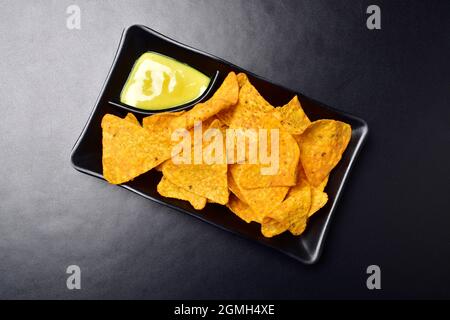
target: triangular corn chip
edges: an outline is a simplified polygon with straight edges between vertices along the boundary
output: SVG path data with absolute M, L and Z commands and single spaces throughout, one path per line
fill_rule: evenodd
M 160 134 L 152 134 L 147 130 L 137 125 L 128 119 L 123 119 L 107 113 L 102 120 L 102 137 L 103 151 L 102 155 L 103 171 L 104 178 L 109 182 L 115 184 L 122 184 L 148 171 L 166 160 L 170 158 L 171 146 L 167 144 L 167 139 Z

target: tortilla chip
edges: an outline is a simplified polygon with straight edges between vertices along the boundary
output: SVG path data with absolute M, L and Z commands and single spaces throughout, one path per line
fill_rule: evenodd
M 225 111 L 218 114 L 217 117 L 231 128 L 238 129 L 255 129 L 254 134 L 258 136 L 252 139 L 256 146 L 258 146 L 259 133 L 259 129 L 266 129 L 269 137 L 271 133 L 271 129 L 277 129 L 279 140 L 279 154 L 278 163 L 278 167 L 273 164 L 250 163 L 240 164 L 236 164 L 236 166 L 245 166 L 245 174 L 241 176 L 241 187 L 246 189 L 255 188 L 262 188 L 282 186 L 293 186 L 296 182 L 296 170 L 299 159 L 299 151 L 295 141 L 289 133 L 284 130 L 280 122 L 273 114 L 274 108 L 264 99 L 250 82 L 245 74 L 238 74 L 238 80 L 240 87 L 238 104 Z M 249 160 L 249 139 L 246 141 L 245 150 L 246 159 Z M 268 145 L 267 151 L 272 153 L 271 146 L 271 138 L 267 137 L 266 141 Z M 234 152 L 234 159 L 237 159 L 237 150 L 227 150 L 228 153 Z M 270 168 L 275 168 L 275 172 L 266 171 Z M 257 163 L 262 159 L 258 156 Z
M 150 116 L 143 119 L 143 127 L 148 130 L 153 134 L 161 135 L 161 139 L 165 140 L 167 144 L 169 144 L 173 146 L 180 141 L 172 141 L 172 129 L 170 125 L 171 121 L 186 112 L 184 111 L 179 112 L 165 113 L 161 113 Z M 214 125 L 219 127 L 220 121 L 215 117 L 211 117 L 202 123 L 203 127 L 209 128 L 214 121 Z M 194 146 L 194 128 L 192 128 L 188 131 L 191 137 L 191 145 Z M 155 169 L 158 171 L 162 171 L 162 164 Z
M 228 175 L 228 186 L 230 191 L 240 199 L 245 202 L 245 198 L 239 187 L 237 185 L 233 177 L 231 170 L 228 170 L 227 177 Z
M 256 215 L 249 206 L 249 205 L 244 202 L 234 195 L 232 195 L 234 194 L 230 195 L 229 202 L 227 203 L 227 207 L 240 218 L 246 222 L 249 223 L 253 221 L 257 221 L 258 222 L 256 219 Z
M 261 222 L 264 217 L 270 213 L 282 202 L 289 190 L 289 187 L 276 187 L 252 189 L 244 189 L 240 184 L 242 171 L 242 166 L 230 166 L 229 185 L 232 192 L 238 196 L 243 201 L 248 204 L 256 215 L 254 221 Z
M 173 130 L 183 128 L 188 129 L 193 127 L 196 122 L 205 120 L 225 109 L 229 108 L 237 103 L 239 90 L 237 78 L 234 72 L 230 72 L 221 85 L 210 99 L 202 103 L 197 104 L 196 106 L 184 114 L 172 121 L 171 126 Z
M 170 158 L 171 148 L 160 134 L 152 134 L 147 130 L 129 120 L 123 119 L 107 113 L 102 120 L 102 136 L 103 151 L 102 155 L 103 171 L 103 175 L 106 180 L 113 184 L 120 184 L 129 181 L 153 168 L 169 158 Z
M 309 218 L 311 216 L 320 209 L 327 203 L 328 199 L 328 194 L 323 191 L 328 181 L 328 177 L 327 177 L 318 185 L 320 186 L 316 187 L 311 186 L 311 206 L 308 215 Z
M 160 182 L 157 187 L 158 193 L 165 197 L 167 197 L 179 199 L 189 201 L 192 206 L 197 210 L 201 210 L 205 207 L 207 200 L 206 198 L 195 194 L 184 189 L 174 184 L 169 180 L 163 176 Z
M 142 123 L 143 123 L 143 127 L 149 130 L 160 130 L 161 128 L 165 129 L 169 129 L 171 120 L 175 119 L 176 118 L 185 113 L 185 111 L 181 111 L 177 112 L 166 112 L 154 114 L 150 116 L 144 117 Z
M 202 196 L 220 204 L 226 204 L 228 201 L 227 170 L 227 165 L 217 164 L 208 165 L 206 164 L 174 164 L 173 161 L 167 161 L 163 167 L 163 173 L 170 181 L 179 186 L 198 195 Z
M 350 140 L 352 131 L 350 125 L 343 122 L 332 120 L 319 120 L 314 122 L 305 130 L 300 139 L 300 159 L 308 180 L 313 186 L 317 186 L 325 179 L 340 160 Z
M 225 124 L 232 128 L 258 128 L 261 121 L 260 119 L 266 114 L 273 111 L 274 107 L 269 104 L 259 93 L 256 89 L 250 82 L 245 74 L 239 74 L 238 78 L 240 90 L 239 91 L 239 99 L 236 105 L 229 108 L 228 109 L 217 114 L 217 117 Z
M 283 220 L 279 221 L 275 219 L 267 218 L 265 218 L 261 223 L 261 232 L 264 236 L 265 237 L 270 238 L 274 236 L 278 235 L 284 232 L 289 228 L 289 224 L 287 220 Z
M 295 187 L 291 188 L 282 206 L 284 210 L 288 211 L 289 219 L 289 231 L 294 235 L 300 235 L 305 229 L 309 211 L 311 206 L 311 187 L 309 183 L 304 175 L 300 174 L 299 182 Z
M 219 88 L 216 91 L 212 97 L 209 101 L 225 101 L 228 107 L 233 105 L 237 103 L 238 97 L 239 87 L 237 77 L 234 72 L 229 72 Z M 222 110 L 221 109 L 216 112 L 213 115 Z
M 278 159 L 273 159 L 273 162 L 278 161 L 278 166 L 274 163 L 266 164 L 249 164 L 251 163 L 237 164 L 232 166 L 242 166 L 242 173 L 240 179 L 241 187 L 246 189 L 261 188 L 285 186 L 294 186 L 297 181 L 297 169 L 299 161 L 299 149 L 294 138 L 287 132 L 283 130 L 279 130 L 279 144 Z M 268 145 L 270 148 L 270 138 L 267 138 Z M 272 152 L 269 147 L 269 154 Z
M 130 113 L 128 113 L 124 119 L 130 121 L 130 122 L 135 124 L 139 126 L 140 126 L 140 124 L 138 120 L 134 114 Z
M 280 120 L 281 124 L 290 134 L 295 135 L 302 134 L 306 128 L 310 125 L 311 122 L 303 110 L 297 96 L 296 96 L 287 103 L 287 104 L 274 110 L 274 115 Z
M 217 117 L 214 116 L 210 118 L 205 122 L 204 123 L 205 125 L 208 129 L 213 128 L 221 129 L 223 130 L 227 128 L 224 125 Z M 222 133 L 225 134 L 225 132 Z
M 168 160 L 164 162 L 155 167 L 154 169 L 159 172 L 162 172 L 162 168 L 163 168 L 165 162 L 170 161 Z
M 229 194 L 227 178 L 228 165 L 225 158 L 219 163 L 208 164 L 203 162 L 199 164 L 195 164 L 192 160 L 191 164 L 175 163 L 172 160 L 166 161 L 162 167 L 163 174 L 174 184 L 198 195 L 205 197 L 213 202 L 225 205 L 228 201 Z M 216 128 L 221 126 L 221 122 L 216 119 L 212 118 L 208 129 Z M 205 143 L 201 146 L 204 153 L 209 144 Z M 195 159 L 193 153 L 191 156 L 191 160 Z M 192 153 L 194 152 L 195 148 L 192 148 Z M 225 157 L 225 151 L 223 150 L 223 154 Z
M 171 140 L 172 131 L 170 127 L 170 121 L 186 112 L 184 111 L 177 112 L 170 112 L 172 113 L 167 112 L 155 114 L 144 118 L 142 120 L 144 128 L 149 131 L 152 136 L 158 136 L 160 141 L 162 141 L 166 145 L 171 147 L 171 151 L 172 153 L 172 148 L 175 142 Z M 161 167 L 162 163 L 156 167 L 156 171 L 162 171 Z
M 249 81 L 247 75 L 244 73 L 240 73 L 238 74 L 237 75 L 237 79 L 239 87 L 239 88 L 243 88 L 242 87 L 247 81 Z
M 276 235 L 288 230 L 294 235 L 300 235 L 305 229 L 309 211 L 311 206 L 311 189 L 310 185 L 302 171 L 300 171 L 297 185 L 291 188 L 284 201 L 271 213 L 263 219 L 261 230 L 264 236 L 269 237 Z

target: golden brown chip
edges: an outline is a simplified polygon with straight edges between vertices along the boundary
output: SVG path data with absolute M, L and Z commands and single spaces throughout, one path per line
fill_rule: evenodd
M 254 221 L 261 222 L 263 218 L 275 209 L 284 199 L 290 187 L 276 187 L 252 189 L 246 189 L 241 187 L 240 183 L 242 166 L 230 166 L 231 175 L 229 181 L 230 189 L 243 201 L 249 205 L 252 210 L 256 215 Z
M 169 129 L 170 124 L 171 120 L 172 120 L 180 116 L 186 112 L 184 111 L 180 111 L 178 112 L 167 112 L 159 113 L 143 118 L 143 127 L 147 129 L 148 130 L 154 130 Z
M 301 135 L 292 135 L 298 146 L 300 147 L 301 139 Z M 299 166 L 301 163 L 301 161 L 299 161 Z
M 311 188 L 309 183 L 303 173 L 300 171 L 297 185 L 291 188 L 284 201 L 274 210 L 263 219 L 261 230 L 264 236 L 269 237 L 276 235 L 288 230 L 294 235 L 300 235 L 305 229 L 309 211 L 311 206 Z
M 128 113 L 124 119 L 125 119 L 135 124 L 140 126 L 140 124 L 138 120 L 135 116 L 134 114 L 130 113 Z
M 204 124 L 208 129 L 212 128 L 221 129 L 225 129 L 224 125 L 223 124 L 217 117 L 214 116 L 210 118 L 209 117 L 208 121 L 204 122 Z M 208 122 L 209 121 L 211 122 Z
M 227 177 L 228 166 L 224 158 L 218 163 L 207 164 L 203 161 L 197 165 L 194 161 L 188 164 L 180 163 L 175 163 L 172 159 L 165 162 L 162 168 L 163 174 L 174 184 L 196 194 L 204 197 L 213 202 L 225 205 L 228 201 L 229 194 Z M 214 118 L 210 118 L 208 129 L 220 128 L 221 122 Z M 210 144 L 204 142 L 202 147 L 203 156 Z M 191 161 L 194 160 L 194 152 L 195 148 L 192 148 Z M 223 149 L 221 154 L 226 155 Z
M 120 184 L 128 181 L 144 173 L 158 165 L 170 157 L 171 149 L 166 140 L 157 134 L 151 134 L 148 130 L 136 125 L 130 121 L 107 113 L 102 120 L 102 138 L 103 150 L 102 154 L 103 172 L 104 178 L 111 183 L 116 184 Z
M 206 204 L 207 200 L 206 198 L 195 194 L 184 189 L 174 184 L 169 180 L 163 176 L 160 182 L 157 187 L 157 192 L 163 196 L 178 199 L 189 201 L 196 210 L 200 210 L 204 208 Z
M 261 129 L 265 129 L 268 136 L 266 140 L 268 155 L 273 154 L 271 148 L 271 140 L 272 130 L 277 130 L 279 139 L 277 160 L 272 158 L 269 164 L 262 163 L 261 158 L 261 149 L 259 149 L 259 156 L 257 160 L 248 161 L 244 164 L 236 164 L 236 166 L 243 166 L 244 168 L 240 183 L 242 188 L 262 188 L 282 186 L 293 186 L 296 182 L 296 170 L 299 159 L 299 150 L 294 139 L 288 132 L 284 130 L 279 120 L 275 117 L 273 112 L 275 109 L 264 99 L 250 82 L 245 74 L 238 74 L 238 80 L 240 88 L 239 95 L 239 100 L 236 106 L 230 108 L 225 111 L 218 114 L 217 117 L 231 128 L 238 129 L 254 129 L 254 133 L 257 137 L 246 141 L 245 149 L 246 160 L 249 160 L 249 141 L 252 140 L 256 146 L 261 146 L 260 133 L 264 136 L 264 131 L 258 131 Z M 229 154 L 232 152 L 236 155 L 238 151 L 232 150 L 226 150 Z M 271 168 L 275 170 L 268 170 Z
M 234 169 L 230 168 L 229 169 L 227 174 L 228 178 L 228 187 L 230 191 L 240 199 L 245 202 L 245 198 L 243 194 L 240 190 L 240 189 L 237 185 L 233 177 L 233 175 L 231 171 Z
M 312 215 L 320 209 L 327 203 L 328 199 L 328 194 L 323 191 L 328 181 L 328 177 L 327 177 L 318 185 L 320 186 L 316 187 L 311 186 L 311 207 L 308 214 L 308 217 L 312 216 Z
M 352 131 L 350 125 L 343 122 L 332 120 L 319 120 L 314 122 L 305 130 L 300 139 L 300 156 L 301 162 L 309 182 L 314 186 L 318 186 L 329 174 L 339 161 L 350 140 Z
M 306 128 L 310 125 L 311 122 L 307 116 L 302 108 L 297 96 L 296 96 L 285 105 L 274 110 L 274 114 L 280 121 L 282 125 L 289 133 L 293 135 L 302 134 Z
M 186 111 L 180 111 L 178 112 L 167 112 L 155 114 L 147 117 L 143 118 L 143 127 L 148 130 L 151 136 L 158 136 L 159 141 L 161 141 L 164 145 L 171 146 L 171 152 L 173 151 L 172 146 L 176 143 L 171 140 L 171 136 L 172 132 L 170 126 L 171 120 L 183 114 Z M 156 171 L 162 171 L 161 167 L 162 163 L 156 167 Z
M 239 87 L 240 89 L 248 80 L 248 78 L 246 74 L 244 73 L 240 73 L 238 74 L 237 75 L 237 79 Z
M 177 141 L 172 141 L 172 129 L 170 125 L 171 121 L 176 118 L 185 113 L 185 111 L 180 111 L 178 112 L 169 112 L 161 113 L 146 117 L 143 120 L 143 127 L 148 130 L 153 134 L 160 135 L 160 139 L 164 139 L 167 144 L 171 144 L 173 146 L 179 142 Z M 220 122 L 216 117 L 211 117 L 201 124 L 206 128 L 210 127 L 213 122 L 215 126 L 219 126 Z M 188 131 L 191 137 L 191 145 L 195 144 L 194 137 L 194 128 L 192 128 Z M 162 171 L 162 164 L 155 169 L 158 171 Z M 171 151 L 173 152 L 173 148 Z
M 191 142 L 191 147 L 194 148 L 194 145 L 204 144 L 206 143 L 205 139 L 205 135 L 208 129 L 214 128 L 215 129 L 223 129 L 222 127 L 222 123 L 214 116 L 213 116 L 200 123 L 196 124 L 201 124 L 202 128 L 203 129 L 199 131 L 201 134 L 202 138 L 201 140 L 197 140 L 194 135 L 194 131 L 195 127 L 189 129 L 188 132 L 190 136 Z M 172 144 L 176 144 L 180 142 L 181 140 L 177 141 L 172 141 Z M 167 129 L 172 133 L 171 128 Z
M 235 105 L 217 114 L 217 117 L 225 124 L 232 128 L 258 128 L 261 121 L 260 118 L 264 116 L 275 109 L 264 99 L 250 82 L 245 74 L 239 74 L 238 79 L 240 88 L 239 93 L 239 100 Z
M 227 76 L 222 84 L 210 99 L 202 103 L 197 104 L 196 106 L 184 114 L 172 121 L 171 126 L 173 130 L 183 128 L 188 129 L 193 127 L 196 122 L 205 120 L 225 109 L 229 108 L 237 103 L 239 87 L 238 85 L 237 78 L 234 72 L 230 72 Z
M 227 164 L 176 164 L 171 161 L 167 161 L 163 166 L 163 173 L 170 181 L 179 186 L 198 195 L 205 197 L 214 202 L 225 205 L 228 201 L 228 195 L 229 195 L 227 183 Z
M 213 96 L 209 101 L 225 101 L 227 105 L 224 107 L 229 107 L 237 103 L 238 97 L 239 87 L 237 77 L 234 72 L 229 72 L 221 85 L 216 91 Z M 222 109 L 216 111 L 213 115 L 222 110 Z
M 157 170 L 155 171 L 162 172 L 162 168 L 163 168 L 165 162 L 170 160 L 166 160 L 166 161 L 160 164 L 153 169 Z
M 231 194 L 229 200 L 228 204 L 227 202 L 227 207 L 240 218 L 246 222 L 249 223 L 253 221 L 257 221 L 257 217 L 255 213 L 253 212 L 249 205 L 244 202 L 237 197 L 235 195 Z
M 266 217 L 261 223 L 261 232 L 265 237 L 270 238 L 274 236 L 278 235 L 284 232 L 289 228 L 289 224 L 287 220 L 283 220 L 279 221 L 271 218 Z
M 284 210 L 288 211 L 289 219 L 289 231 L 294 235 L 300 235 L 305 229 L 309 211 L 311 206 L 311 187 L 309 183 L 304 175 L 300 174 L 299 182 L 296 186 L 291 189 L 286 198 L 285 203 L 281 206 Z
M 242 171 L 240 178 L 241 187 L 248 189 L 287 186 L 295 186 L 297 179 L 297 170 L 300 152 L 297 144 L 294 138 L 287 132 L 283 130 L 279 130 L 278 133 L 279 140 L 278 149 L 278 158 L 272 159 L 271 163 L 267 164 L 249 164 L 251 163 L 237 164 L 232 166 L 240 166 Z M 268 144 L 270 147 L 270 138 L 267 138 Z M 269 153 L 274 151 L 269 149 Z

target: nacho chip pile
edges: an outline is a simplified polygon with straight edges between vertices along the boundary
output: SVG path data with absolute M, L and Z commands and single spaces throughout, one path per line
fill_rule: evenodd
M 107 113 L 102 120 L 103 142 L 103 174 L 106 180 L 114 184 L 125 183 L 152 169 L 161 171 L 163 176 L 156 190 L 163 196 L 187 201 L 197 210 L 203 209 L 208 202 L 225 205 L 238 217 L 248 223 L 253 222 L 261 224 L 261 232 L 266 237 L 272 237 L 287 231 L 298 236 L 305 230 L 309 217 L 325 205 L 328 199 L 325 189 L 330 173 L 340 160 L 351 138 L 351 126 L 339 121 L 324 119 L 311 122 L 302 108 L 297 96 L 282 107 L 275 108 L 261 96 L 244 73 L 236 75 L 232 71 L 210 99 L 198 104 L 188 111 L 160 113 L 144 118 L 141 125 L 134 115 L 129 114 L 123 119 Z M 250 162 L 251 143 L 255 143 L 259 146 L 273 138 L 279 143 L 275 147 L 269 143 L 266 151 L 269 156 L 277 155 L 277 165 L 274 170 L 267 162 Z M 246 137 L 244 149 L 239 151 L 235 136 L 229 140 L 227 135 L 230 130 L 253 129 L 268 133 L 264 141 L 261 135 Z M 179 162 L 181 156 L 196 160 L 187 163 Z M 204 154 L 209 154 L 212 158 L 222 160 L 214 162 L 207 161 Z M 180 132 L 183 136 L 185 145 L 180 148 Z M 190 147 L 187 154 L 183 147 Z M 200 124 L 202 131 L 197 131 Z

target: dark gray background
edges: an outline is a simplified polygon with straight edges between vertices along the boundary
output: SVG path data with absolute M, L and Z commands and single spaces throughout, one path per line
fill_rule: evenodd
M 450 30 L 449 1 L 254 1 L 16 1 L 0 1 L 0 95 L 2 111 L 0 125 L 0 298 L 405 298 L 450 298 L 449 128 L 450 112 Z M 246 69 L 335 107 L 364 118 L 370 125 L 370 136 L 350 178 L 334 219 L 319 264 L 306 266 L 281 254 L 144 199 L 135 194 L 75 171 L 70 165 L 70 152 L 89 115 L 111 64 L 123 27 L 137 23 L 146 25 L 181 42 L 221 57 Z M 82 270 L 82 291 L 66 290 L 66 266 L 78 264 Z M 382 271 L 382 291 L 369 291 L 366 287 L 366 266 L 378 264 Z M 371 31 L 366 28 L 366 7 L 377 3 L 382 9 L 382 30 Z M 75 3 L 81 7 L 81 30 L 66 29 L 66 7 Z

